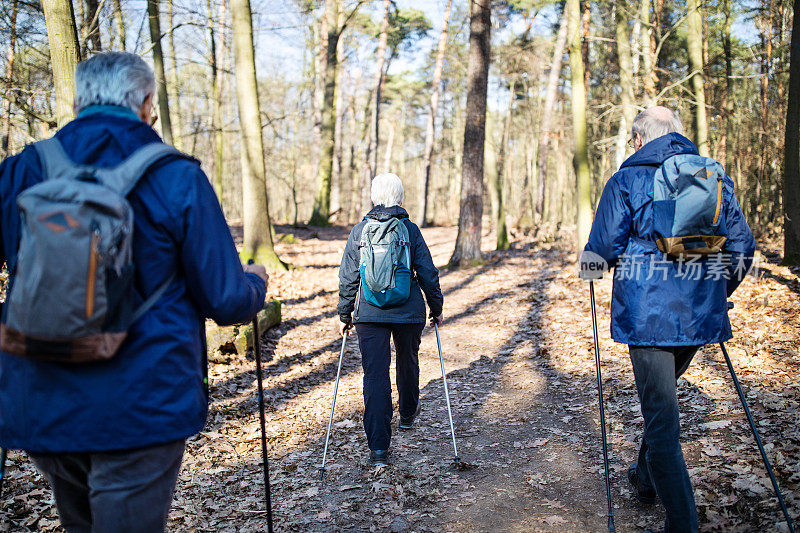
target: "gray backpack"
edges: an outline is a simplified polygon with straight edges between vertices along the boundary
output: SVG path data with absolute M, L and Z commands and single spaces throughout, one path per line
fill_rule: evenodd
M 374 306 L 384 309 L 402 305 L 409 299 L 411 286 L 411 265 L 409 233 L 404 223 L 396 218 L 391 218 L 383 222 L 367 217 L 361 234 L 360 249 L 360 268 L 361 288 L 365 301 Z
M 725 173 L 721 164 L 713 159 L 691 154 L 680 154 L 667 159 L 655 173 L 653 187 L 653 227 L 657 238 L 656 243 L 659 250 L 674 258 L 701 257 L 720 252 L 726 241 L 724 218 L 724 187 Z
M 132 209 L 126 197 L 149 167 L 169 154 L 186 157 L 174 148 L 161 143 L 152 143 L 144 146 L 114 168 L 99 168 L 77 165 L 69 159 L 58 140 L 52 138 L 34 144 L 43 167 L 44 181 L 25 190 L 16 198 L 21 215 L 21 235 L 16 262 L 9 266 L 11 287 L 3 309 L 3 319 L 0 328 L 0 347 L 4 352 L 34 359 L 75 363 L 107 360 L 113 357 L 126 337 L 128 328 L 156 302 L 173 280 L 173 275 L 137 308 L 136 303 L 141 300 L 134 287 L 134 270 L 132 248 L 134 222 Z

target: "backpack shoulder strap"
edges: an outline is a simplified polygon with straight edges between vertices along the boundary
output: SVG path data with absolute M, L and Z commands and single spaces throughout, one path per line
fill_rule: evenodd
M 122 195 L 127 196 L 149 168 L 158 161 L 168 156 L 176 156 L 194 160 L 194 159 L 171 146 L 160 142 L 154 142 L 145 145 L 140 148 L 116 167 L 104 169 L 97 169 L 96 174 L 103 184 Z
M 56 137 L 52 137 L 33 144 L 42 165 L 44 171 L 43 176 L 45 180 L 57 179 L 77 174 L 84 170 L 89 169 L 89 167 L 78 165 L 67 156 L 60 141 Z

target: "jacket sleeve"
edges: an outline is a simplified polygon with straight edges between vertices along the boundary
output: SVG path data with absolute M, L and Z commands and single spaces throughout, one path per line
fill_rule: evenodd
M 412 255 L 413 268 L 417 278 L 420 287 L 425 295 L 427 303 L 429 307 L 431 317 L 437 317 L 442 314 L 443 308 L 443 295 L 440 288 L 439 277 L 439 271 L 435 266 L 429 249 L 418 227 L 414 224 L 408 223 L 413 248 Z
M 584 249 L 596 253 L 606 261 L 609 269 L 615 265 L 627 247 L 631 226 L 631 212 L 627 200 L 627 195 L 621 186 L 618 172 L 605 184 L 596 212 L 587 244 Z
M 726 197 L 725 223 L 727 231 L 727 239 L 723 247 L 723 251 L 730 254 L 729 275 L 727 282 L 727 296 L 730 297 L 742 281 L 752 265 L 755 248 L 755 239 L 745 219 L 740 205 L 734 193 L 732 180 L 726 176 L 725 181 L 725 191 Z
M 250 321 L 263 307 L 266 294 L 263 280 L 254 274 L 246 274 L 243 270 L 234 242 L 215 194 L 206 175 L 196 166 L 194 171 L 187 176 L 186 198 L 182 199 L 182 213 L 183 239 L 180 245 L 180 260 L 189 293 L 205 317 L 210 318 L 222 326 Z
M 352 316 L 355 306 L 355 302 L 358 292 L 360 279 L 359 262 L 359 250 L 357 242 L 357 225 L 351 231 L 347 241 L 340 265 L 339 276 L 339 299 L 337 310 L 341 322 L 349 324 L 352 320 Z

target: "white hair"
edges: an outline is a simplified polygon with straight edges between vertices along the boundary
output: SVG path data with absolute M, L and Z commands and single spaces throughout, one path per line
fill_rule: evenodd
M 125 107 L 138 113 L 145 99 L 155 91 L 155 77 L 152 70 L 140 56 L 131 53 L 121 52 L 105 52 L 77 64 L 75 75 L 75 84 L 76 88 L 75 103 L 76 113 L 91 105 L 115 105 Z
M 661 106 L 655 106 L 642 111 L 634 120 L 632 126 L 632 136 L 639 135 L 642 145 L 644 145 L 657 138 L 670 133 L 676 133 L 683 134 L 684 130 L 680 118 L 676 112 L 668 108 Z
M 371 190 L 371 199 L 374 205 L 381 205 L 388 207 L 399 205 L 404 201 L 404 191 L 402 182 L 397 175 L 390 173 L 383 173 L 375 176 L 372 181 Z

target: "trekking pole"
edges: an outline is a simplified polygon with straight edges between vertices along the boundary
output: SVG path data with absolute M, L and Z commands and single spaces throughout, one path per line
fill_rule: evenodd
M 265 489 L 265 496 L 267 511 L 267 517 L 268 533 L 273 533 L 273 521 L 269 472 L 266 436 L 265 409 L 263 392 L 261 340 L 260 336 L 258 320 L 257 314 L 252 323 L 254 352 L 256 362 L 260 427 Z M 252 259 L 248 263 L 250 264 L 254 263 Z
M 322 481 L 324 477 L 327 452 L 331 431 L 338 388 L 343 359 L 349 328 L 345 328 L 343 335 L 342 345 L 339 358 L 336 378 L 334 386 L 332 403 L 324 448 L 321 470 L 320 471 L 320 481 Z
M 596 368 L 599 399 L 599 405 L 601 421 L 601 429 L 603 444 L 603 452 L 608 509 L 608 531 L 613 533 L 615 530 L 611 491 L 606 428 L 603 397 L 603 388 L 602 384 L 596 313 L 593 280 L 589 280 L 592 317 L 594 342 L 596 361 Z
M 5 475 L 5 471 L 7 456 L 7 449 L 3 447 L 0 451 L 0 499 L 2 496 L 2 491 L 3 483 Z
M 444 391 L 446 399 L 448 413 L 454 450 L 454 458 L 456 467 L 459 467 L 460 460 L 457 449 L 452 415 L 448 389 L 446 378 L 445 366 L 444 365 L 438 325 L 434 322 L 438 349 L 442 374 Z
M 737 392 L 760 452 L 766 469 L 769 476 L 782 511 L 784 515 L 790 533 L 794 533 L 793 523 L 789 514 L 775 476 L 768 459 L 766 453 L 747 403 L 743 392 L 724 343 L 720 342 L 720 346 L 727 365 L 730 372 Z

